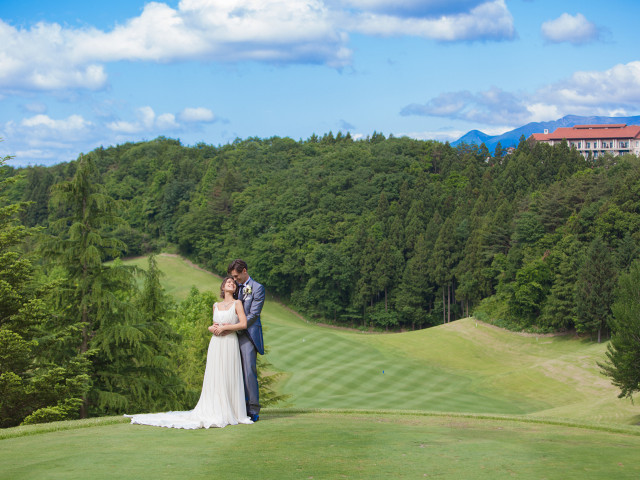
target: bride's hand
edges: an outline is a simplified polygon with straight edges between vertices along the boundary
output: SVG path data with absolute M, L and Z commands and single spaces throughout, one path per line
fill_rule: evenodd
M 224 325 L 222 324 L 214 324 L 214 332 L 216 336 L 222 335 L 225 330 Z

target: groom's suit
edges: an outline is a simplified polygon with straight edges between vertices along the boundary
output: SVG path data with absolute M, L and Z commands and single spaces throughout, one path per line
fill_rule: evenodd
M 238 298 L 242 301 L 247 320 L 247 329 L 238 332 L 245 390 L 245 395 L 247 402 L 247 413 L 251 415 L 258 414 L 260 410 L 256 365 L 257 353 L 264 354 L 264 344 L 260 317 L 265 298 L 265 291 L 263 285 L 249 277 L 245 284 L 244 288 L 240 288 Z

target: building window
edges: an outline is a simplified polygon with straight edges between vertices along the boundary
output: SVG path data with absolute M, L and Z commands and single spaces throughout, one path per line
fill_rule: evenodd
M 591 148 L 590 143 L 591 142 L 586 142 L 586 148 L 589 149 Z

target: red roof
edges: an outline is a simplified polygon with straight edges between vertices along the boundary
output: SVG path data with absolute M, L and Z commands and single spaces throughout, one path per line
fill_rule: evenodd
M 543 133 L 535 133 L 531 136 L 537 141 L 548 140 L 560 140 L 565 139 L 570 140 L 593 139 L 623 139 L 640 138 L 640 126 L 633 125 L 628 127 L 626 124 L 610 124 L 606 125 L 579 125 L 572 127 L 562 127 L 557 129 L 552 133 L 545 134 Z

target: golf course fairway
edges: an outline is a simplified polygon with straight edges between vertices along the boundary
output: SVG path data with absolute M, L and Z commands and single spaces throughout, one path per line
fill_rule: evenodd
M 603 360 L 607 345 L 567 336 L 537 336 L 508 332 L 469 318 L 421 331 L 383 334 L 322 326 L 311 323 L 278 302 L 268 299 L 262 312 L 269 362 L 284 375 L 276 388 L 289 396 L 286 403 L 264 409 L 259 423 L 208 430 L 187 431 L 132 425 L 125 418 L 109 417 L 12 428 L 0 432 L 0 479 L 202 478 L 315 479 L 341 478 L 556 479 L 640 479 L 640 407 L 617 397 L 617 391 L 600 372 L 596 362 Z M 190 287 L 217 292 L 220 279 L 175 256 L 157 256 L 158 264 L 165 274 L 161 282 L 177 299 L 184 298 Z

